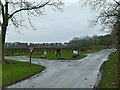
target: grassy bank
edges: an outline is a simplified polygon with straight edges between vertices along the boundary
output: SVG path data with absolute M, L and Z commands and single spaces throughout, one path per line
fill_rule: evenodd
M 2 86 L 2 64 L 0 64 L 0 89 Z
M 118 74 L 117 65 L 117 54 L 116 53 L 112 53 L 109 57 L 109 61 L 105 62 L 104 66 L 103 67 L 103 77 L 101 81 L 100 86 L 102 88 L 117 88 L 118 86 L 118 81 L 117 83 L 118 78 Z
M 41 72 L 44 68 L 44 67 L 39 65 L 31 64 L 31 66 L 29 66 L 28 62 L 23 62 L 11 60 L 8 61 L 11 63 L 7 64 L 3 64 L 2 67 L 2 87 L 13 84 L 17 82 L 25 79 L 39 72 Z
M 89 49 L 81 53 L 87 54 L 91 53 L 98 52 L 102 50 L 103 50 L 103 48 L 100 48 L 96 49 L 90 49 L 92 50 Z

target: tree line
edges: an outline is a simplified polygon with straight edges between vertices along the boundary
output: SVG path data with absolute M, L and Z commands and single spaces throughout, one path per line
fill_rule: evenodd
M 100 47 L 107 48 L 115 46 L 115 44 L 114 40 L 113 40 L 111 35 L 109 34 L 107 35 L 100 35 L 102 36 L 95 35 L 91 36 L 93 37 L 88 36 L 80 37 L 75 37 L 71 40 L 69 42 L 59 43 L 29 43 L 34 46 L 36 47 L 34 48 L 63 48 L 76 49 L 80 50 L 84 49 L 88 49 L 90 48 L 92 49 Z M 19 48 L 27 48 L 28 44 L 28 43 L 15 42 L 13 43 L 5 43 L 5 47 L 6 49 Z

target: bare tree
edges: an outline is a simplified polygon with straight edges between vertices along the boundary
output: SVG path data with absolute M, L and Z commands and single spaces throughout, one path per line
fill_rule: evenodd
M 104 27 L 101 29 L 105 30 L 109 30 L 110 31 L 114 30 L 114 31 L 116 34 L 117 39 L 116 37 L 117 44 L 116 47 L 117 45 L 118 59 L 118 63 L 119 77 L 118 76 L 119 80 L 119 86 L 120 84 L 120 0 L 81 0 L 83 1 L 85 5 L 89 5 L 88 4 L 92 6 L 92 10 L 93 10 L 97 11 L 98 15 L 96 17 L 92 22 L 93 25 L 99 24 L 98 23 L 102 25 Z
M 55 10 L 59 9 L 58 10 L 62 11 L 62 8 L 63 4 L 61 0 L 0 0 L 0 17 L 3 17 L 1 18 L 0 19 L 1 34 L 2 36 L 2 59 L 4 62 L 4 47 L 5 39 L 7 28 L 9 25 L 9 23 L 12 23 L 15 27 L 20 28 L 18 27 L 23 26 L 23 22 L 24 22 L 23 18 L 22 14 L 23 16 L 23 12 L 27 14 L 29 23 L 34 30 L 35 28 L 30 19 L 31 14 L 32 15 L 35 16 L 39 16 L 43 14 L 45 10 L 45 7 L 48 6 L 53 6 L 51 7 Z M 19 15 L 19 19 L 18 17 Z

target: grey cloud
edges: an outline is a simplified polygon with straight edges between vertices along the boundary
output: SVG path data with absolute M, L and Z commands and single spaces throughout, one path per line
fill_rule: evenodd
M 45 13 L 47 14 L 39 17 L 33 17 L 31 18 L 32 22 L 36 26 L 37 30 L 35 31 L 31 30 L 31 29 L 28 25 L 28 28 L 23 28 L 21 29 L 23 33 L 24 34 L 20 34 L 16 33 L 16 32 L 12 26 L 10 26 L 6 40 L 7 41 L 15 41 L 32 42 L 61 42 L 68 41 L 74 37 L 75 36 L 83 36 L 88 35 L 90 36 L 94 34 L 99 34 L 97 35 L 106 34 L 104 33 L 99 31 L 98 28 L 99 27 L 100 29 L 100 26 L 98 26 L 94 28 L 90 28 L 88 23 L 88 19 L 94 18 L 95 17 L 95 13 L 91 11 L 88 7 L 84 8 L 82 8 L 80 4 L 76 3 L 71 4 L 67 5 L 64 8 L 64 12 L 54 11 L 50 8 L 48 7 Z

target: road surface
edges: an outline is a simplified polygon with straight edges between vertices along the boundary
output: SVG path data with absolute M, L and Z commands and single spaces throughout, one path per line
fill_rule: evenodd
M 93 88 L 97 80 L 97 76 L 99 72 L 99 69 L 101 65 L 104 61 L 108 60 L 108 55 L 116 50 L 114 49 L 106 49 L 99 52 L 88 54 L 88 56 L 86 58 L 78 60 L 74 60 L 70 61 L 66 60 L 65 61 L 59 60 L 52 61 L 48 60 L 36 59 L 32 59 L 32 63 L 40 64 L 46 67 L 46 68 L 43 72 L 32 77 L 16 84 L 7 87 L 10 88 Z M 23 61 L 29 61 L 29 58 L 17 56 L 13 56 L 15 57 L 6 57 L 7 59 L 11 59 Z

